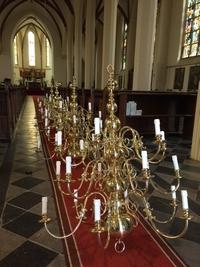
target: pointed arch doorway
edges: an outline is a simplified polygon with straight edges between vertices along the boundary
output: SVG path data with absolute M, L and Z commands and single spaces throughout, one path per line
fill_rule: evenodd
M 53 50 L 51 38 L 43 26 L 39 23 L 33 17 L 29 17 L 18 25 L 17 29 L 13 35 L 12 53 L 13 57 L 13 79 L 14 84 L 22 84 L 26 86 L 28 94 L 42 94 L 46 86 L 50 86 L 53 75 Z

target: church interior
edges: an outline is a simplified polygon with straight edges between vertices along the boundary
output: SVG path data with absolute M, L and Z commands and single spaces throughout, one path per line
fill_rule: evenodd
M 200 267 L 200 136 L 199 132 L 200 126 L 200 0 L 5 0 L 0 0 L 0 243 L 0 267 L 123 267 Z

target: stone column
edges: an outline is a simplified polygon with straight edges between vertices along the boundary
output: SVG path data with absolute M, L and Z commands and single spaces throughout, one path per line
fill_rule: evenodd
M 115 73 L 118 75 L 122 74 L 120 72 L 122 68 L 122 52 L 123 46 L 122 48 L 123 42 L 124 24 L 124 18 L 122 14 L 118 10 L 117 21 L 116 37 L 116 41 L 115 58 Z
M 81 54 L 82 48 L 82 27 L 83 9 L 83 1 L 81 0 L 74 0 L 75 21 L 75 34 L 74 53 L 74 74 L 76 78 L 78 87 L 81 87 L 82 81 L 82 52 Z
M 106 68 L 107 68 L 108 64 L 112 64 L 114 67 L 115 59 L 115 50 L 116 36 L 116 32 L 117 12 L 118 0 L 108 0 L 110 1 L 105 0 L 104 3 L 104 18 L 103 39 L 103 45 L 102 66 L 102 73 L 101 88 L 103 89 L 106 85 L 107 80 L 108 76 Z
M 71 80 L 72 82 L 73 74 L 73 57 L 74 53 L 73 48 L 73 33 L 72 28 L 73 30 L 74 25 L 72 21 L 72 20 L 73 19 L 69 20 L 69 24 L 67 32 L 67 86 Z
M 95 74 L 95 88 L 101 89 L 101 80 L 102 62 L 102 58 L 103 40 L 103 26 L 98 22 L 97 21 L 96 33 L 97 31 L 97 36 L 96 53 L 96 58 L 95 63 L 96 61 Z
M 92 0 L 87 0 L 86 13 L 86 25 L 85 44 L 85 88 L 90 88 L 93 86 L 94 82 L 94 62 L 95 42 L 95 15 L 96 5 L 96 1 Z
M 131 82 L 130 80 L 130 76 L 132 79 L 133 75 L 134 56 L 135 47 L 136 31 L 137 12 L 137 1 L 132 1 L 130 7 L 130 19 L 128 25 L 127 47 L 127 57 L 126 61 L 125 80 L 125 88 L 128 89 L 132 89 L 133 79 Z M 130 74 L 128 73 L 131 72 Z
M 157 6 L 157 0 L 145 1 L 147 0 L 138 0 L 137 18 L 136 39 L 135 52 L 134 63 L 133 86 L 133 90 L 150 90 L 151 86 L 152 66 L 153 62 L 154 46 L 156 26 Z

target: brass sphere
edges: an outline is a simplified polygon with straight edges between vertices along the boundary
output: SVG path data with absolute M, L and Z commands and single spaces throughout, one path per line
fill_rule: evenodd
M 111 112 L 111 111 L 115 113 L 117 110 L 117 104 L 115 103 L 109 103 L 111 102 L 107 103 L 106 108 L 107 106 L 107 111 L 110 112 Z
M 121 214 L 117 216 L 112 216 L 112 218 L 107 221 L 106 224 L 106 228 L 109 229 L 110 233 L 115 236 L 120 238 L 120 237 L 124 236 L 123 237 L 130 232 L 133 228 L 133 220 L 129 215 L 125 213 L 126 214 Z
M 108 117 L 105 121 L 105 125 L 108 129 L 112 129 L 119 130 L 121 126 L 121 124 L 119 118 L 114 115 L 113 117 Z

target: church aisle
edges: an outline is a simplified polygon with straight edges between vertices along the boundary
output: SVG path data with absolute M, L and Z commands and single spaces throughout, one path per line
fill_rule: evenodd
M 0 241 L 2 245 L 0 247 L 0 267 L 11 267 L 15 266 L 24 267 L 67 267 L 63 253 L 62 242 L 51 238 L 46 232 L 42 225 L 37 222 L 41 217 L 41 196 L 48 196 L 49 201 L 48 206 L 48 214 L 54 220 L 49 224 L 50 228 L 53 232 L 58 231 L 58 226 L 56 222 L 56 215 L 49 176 L 46 165 L 41 153 L 36 153 L 37 139 L 37 131 L 34 125 L 34 121 L 35 111 L 32 97 L 27 96 L 18 125 L 15 138 L 9 146 L 5 157 L 1 164 L 0 169 Z M 179 138 L 170 138 L 168 144 L 170 154 L 177 154 L 179 159 L 181 170 L 182 178 L 182 188 L 189 190 L 189 204 L 191 213 L 193 218 L 187 233 L 183 238 L 169 242 L 175 250 L 186 263 L 189 267 L 200 267 L 200 258 L 199 254 L 200 246 L 200 184 L 199 180 L 200 166 L 199 162 L 188 159 L 191 143 Z M 170 156 L 158 166 L 154 168 L 155 179 L 160 180 L 160 186 L 164 188 L 168 187 L 172 182 L 173 167 Z M 165 217 L 168 212 L 167 205 L 162 205 L 167 201 L 164 196 L 158 196 L 153 190 L 150 199 L 158 213 L 162 212 Z M 173 233 L 180 227 L 178 217 L 168 230 Z M 181 195 L 178 195 L 179 200 Z
M 36 152 L 37 142 L 37 131 L 34 125 L 35 110 L 32 97 L 27 96 L 17 128 L 16 135 L 13 142 L 9 145 L 9 151 L 2 162 L 0 169 L 0 177 L 1 175 L 0 188 L 1 197 L 0 200 L 0 210 L 1 214 L 0 221 L 0 267 L 11 267 L 15 266 L 26 267 L 65 267 L 65 259 L 63 254 L 62 241 L 56 240 L 50 237 L 46 232 L 42 224 L 38 223 L 41 217 L 41 196 L 48 196 L 49 201 L 48 212 L 53 221 L 50 226 L 53 231 L 58 231 L 58 226 L 56 220 L 56 215 L 54 203 L 52 196 L 51 186 L 43 154 Z

